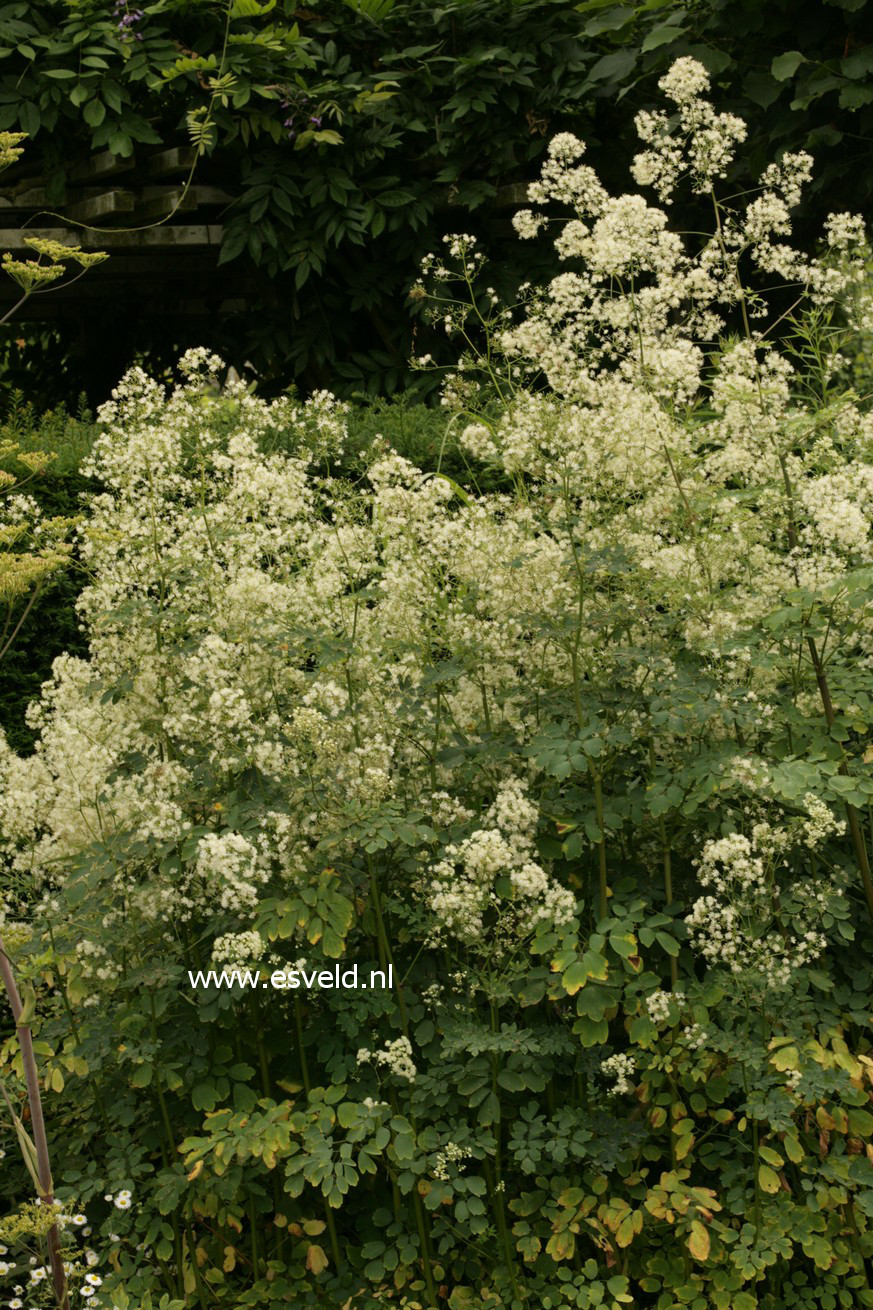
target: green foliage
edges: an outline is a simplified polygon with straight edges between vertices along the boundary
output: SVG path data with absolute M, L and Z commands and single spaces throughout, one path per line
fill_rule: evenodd
M 489 759 L 528 761 L 543 801 L 538 853 L 579 895 L 578 914 L 563 929 L 541 922 L 518 953 L 491 965 L 486 947 L 423 948 L 424 922 L 405 889 L 456 831 L 383 800 L 362 815 L 351 803 L 319 848 L 320 874 L 259 903 L 257 926 L 272 951 L 305 951 L 312 967 L 331 968 L 338 954 L 377 970 L 388 939 L 402 991 L 282 992 L 187 986 L 185 968 L 204 965 L 212 932 L 203 922 L 177 919 L 178 939 L 136 939 L 119 923 L 104 934 L 105 948 L 125 961 L 105 1006 L 90 1005 L 75 936 L 107 907 L 119 859 L 156 877 L 181 877 L 206 833 L 256 831 L 265 811 L 267 779 L 250 770 L 228 780 L 204 770 L 190 799 L 191 823 L 179 842 L 95 841 L 71 867 L 63 892 L 74 917 L 36 945 L 25 927 L 8 939 L 18 967 L 37 987 L 37 1046 L 52 1131 L 59 1195 L 84 1207 L 105 1268 L 101 1296 L 115 1309 L 207 1307 L 216 1296 L 232 1307 L 506 1307 L 736 1306 L 768 1310 L 871 1305 L 863 1261 L 871 1255 L 873 1091 L 866 956 L 832 951 L 823 967 L 797 971 L 790 996 L 695 973 L 684 916 L 694 889 L 696 836 L 742 821 L 737 790 L 724 787 L 734 741 L 710 742 L 711 675 L 687 656 L 679 684 L 653 687 L 649 713 L 665 754 L 652 761 L 621 725 L 627 707 L 620 686 L 587 681 L 581 726 L 559 686 L 538 730 L 521 749 L 507 724 L 480 737 L 453 730 L 438 757 L 462 797 L 488 790 Z M 441 411 L 381 402 L 351 415 L 347 478 L 380 435 L 430 469 L 446 454 L 467 474 Z M 839 780 L 828 736 L 786 702 L 795 748 L 772 732 L 773 790 L 789 808 L 809 789 L 828 796 Z M 412 1083 L 359 1056 L 377 1034 L 409 1037 L 418 1070 Z M 13 429 L 26 439 L 87 444 L 89 427 L 57 415 L 36 422 L 19 408 Z M 770 631 L 793 643 L 809 609 L 788 605 L 769 615 L 754 658 L 766 660 Z M 841 900 L 823 923 L 847 942 L 855 925 L 864 951 L 871 937 L 858 907 Z M 462 670 L 437 654 L 420 693 L 440 703 Z M 633 1060 L 630 1086 L 611 1097 L 604 1067 L 615 1052 Z M 605 840 L 611 853 L 607 911 L 597 912 L 597 850 Z M 757 709 L 739 702 L 730 710 L 734 730 L 755 739 Z M 338 655 L 324 634 L 311 648 L 310 666 L 330 671 Z M 664 831 L 669 832 L 676 892 L 668 898 L 662 884 Z M 592 763 L 609 781 L 601 814 L 589 786 Z M 294 450 L 292 430 L 266 433 L 265 450 Z M 841 867 L 848 849 L 834 840 L 820 858 Z M 609 576 L 601 559 L 597 577 L 629 586 L 619 560 Z M 124 684 L 97 689 L 104 702 L 130 694 Z M 676 992 L 661 992 L 676 960 L 682 970 Z M 133 1190 L 131 1209 L 115 1208 L 123 1189 Z M 16 1075 L 12 1042 L 7 1044 L 7 1077 Z M 219 427 L 231 417 L 219 408 L 209 411 Z M 7 1173 L 10 1202 L 22 1184 Z M 856 585 L 869 604 L 867 574 Z
M 75 654 L 85 650 L 73 607 L 84 578 L 76 566 L 55 573 L 44 583 L 17 636 L 4 657 L 0 691 L 0 723 L 16 750 L 30 750 L 34 736 L 25 719 L 27 704 L 38 695 L 41 684 L 49 677 L 53 659 L 65 651 Z M 76 418 L 61 409 L 37 415 L 33 405 L 25 402 L 21 392 L 13 392 L 0 427 L 0 443 L 12 444 L 20 453 L 44 452 L 52 457 L 44 472 L 27 484 L 26 492 L 35 501 L 40 517 L 74 519 L 81 513 L 81 495 L 91 484 L 78 473 L 79 464 L 91 448 L 95 427 L 81 404 Z M 18 459 L 0 460 L 0 468 L 12 475 L 21 470 Z
M 88 659 L 62 661 L 40 702 L 38 750 L 27 759 L 0 753 L 5 937 L 32 1007 L 61 1200 L 87 1208 L 107 1305 L 140 1306 L 560 1310 L 639 1305 L 665 1310 L 832 1310 L 873 1305 L 873 1040 L 870 1011 L 873 892 L 869 868 L 873 592 L 868 505 L 873 485 L 870 410 L 845 386 L 840 349 L 852 332 L 834 312 L 790 320 L 796 375 L 763 330 L 700 349 L 686 335 L 683 242 L 661 242 L 658 211 L 595 194 L 601 228 L 572 227 L 580 276 L 566 315 L 544 293 L 521 323 L 499 309 L 432 411 L 409 395 L 349 413 L 330 396 L 267 403 L 217 380 L 221 362 L 194 351 L 170 397 L 140 371 L 121 384 L 91 453 L 103 484 L 86 527 Z M 727 310 L 756 303 L 756 263 L 712 241 L 707 267 L 735 272 Z M 431 266 L 451 328 L 462 332 L 478 305 L 464 239 L 452 242 L 473 307 L 451 300 L 452 270 Z M 696 133 L 709 131 L 689 65 L 675 79 Z M 20 1095 L 22 1065 L 12 1031 L 0 1050 L 3 1075 Z M 803 271 L 850 287 L 861 258 Z M 711 198 L 729 233 L 746 229 L 708 177 Z M 331 979 L 353 962 L 368 984 L 342 992 Z M 3 1176 L 10 1205 L 23 1188 L 20 1172 Z M 579 209 L 595 188 L 579 170 Z M 256 968 L 286 982 L 249 985 Z M 228 987 L 208 970 L 235 967 Z M 318 989 L 288 981 L 311 970 Z

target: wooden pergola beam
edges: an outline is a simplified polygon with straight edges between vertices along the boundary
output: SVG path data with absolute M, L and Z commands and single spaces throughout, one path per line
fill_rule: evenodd
M 124 159 L 107 150 L 98 153 L 73 167 L 69 175 L 71 181 L 87 181 L 111 176 L 134 169 L 136 165 L 134 154 Z
M 131 213 L 135 206 L 135 196 L 132 191 L 116 189 L 80 201 L 67 207 L 67 217 L 75 222 L 92 223 L 108 219 L 118 214 Z
M 26 251 L 25 237 L 39 237 L 59 241 L 84 248 L 114 250 L 189 247 L 215 247 L 221 244 L 223 229 L 221 225 L 172 225 L 167 224 L 140 231 L 105 232 L 61 227 L 18 228 L 0 229 L 0 250 Z

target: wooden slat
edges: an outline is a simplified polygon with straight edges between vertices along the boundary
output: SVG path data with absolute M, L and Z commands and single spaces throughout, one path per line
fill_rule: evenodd
M 18 228 L 0 229 L 0 250 L 21 251 L 27 249 L 23 239 L 29 236 L 42 237 L 80 246 L 85 249 L 98 249 L 113 250 L 185 247 L 207 247 L 220 245 L 223 231 L 221 225 L 165 225 L 141 231 L 119 232 L 102 232 L 60 227 L 40 228 Z
M 115 215 L 133 212 L 136 197 L 133 192 L 125 190 L 113 190 L 81 201 L 67 208 L 67 216 L 74 221 L 91 223 L 110 218 Z
M 219 187 L 208 185 L 193 185 L 190 192 L 194 197 L 196 206 L 222 206 L 232 203 L 236 197 Z
M 227 205 L 235 199 L 233 195 L 216 186 L 198 184 L 187 188 L 186 194 L 192 199 L 194 206 Z M 144 186 L 137 194 L 138 205 L 143 205 L 159 198 L 171 195 L 177 196 L 186 188 L 177 185 L 161 183 Z
M 74 167 L 69 175 L 71 181 L 86 181 L 97 178 L 102 178 L 129 171 L 135 167 L 135 159 L 134 155 L 124 158 L 106 150 L 92 156 Z
M 528 204 L 528 183 L 521 182 L 508 184 L 498 188 L 492 203 L 493 209 L 503 209 L 520 207 Z
M 24 212 L 42 209 L 61 212 L 65 210 L 73 217 L 79 218 L 79 214 L 73 214 L 69 203 L 58 205 L 48 202 L 44 187 L 33 187 L 28 190 L 16 193 L 10 189 L 0 190 L 0 209 Z M 208 185 L 194 185 L 187 190 L 192 203 L 184 205 L 185 209 L 202 206 L 224 206 L 234 201 L 234 196 L 220 187 Z M 178 196 L 183 188 L 169 184 L 154 183 L 129 193 L 134 195 L 136 206 L 141 207 L 168 195 Z M 91 202 L 107 194 L 126 195 L 129 190 L 110 192 L 101 187 L 76 188 L 72 196 L 75 205 L 82 205 L 87 201 Z M 161 216 L 169 210 L 159 205 L 155 209 L 155 216 Z M 129 207 L 117 212 L 131 212 Z
M 38 186 L 16 192 L 13 188 L 4 188 L 0 195 L 0 209 L 24 210 L 53 207 L 47 204 L 45 188 Z
M 146 222 L 169 216 L 176 213 L 189 211 L 196 208 L 196 200 L 192 192 L 183 193 L 182 188 L 175 188 L 154 196 L 147 200 L 139 200 L 136 206 L 136 216 L 138 222 Z
M 190 171 L 196 156 L 196 152 L 193 147 L 176 147 L 151 156 L 145 161 L 145 172 L 147 176 L 154 178 L 173 176 Z

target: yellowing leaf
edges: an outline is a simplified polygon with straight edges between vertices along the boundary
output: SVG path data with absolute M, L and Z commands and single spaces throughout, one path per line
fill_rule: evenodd
M 677 1139 L 675 1149 L 675 1156 L 677 1160 L 684 1159 L 690 1152 L 693 1145 L 694 1139 L 693 1135 L 687 1135 Z
M 772 1194 L 777 1193 L 780 1189 L 780 1184 L 778 1176 L 773 1169 L 766 1165 L 760 1165 L 758 1171 L 758 1182 L 763 1191 Z
M 634 1212 L 623 1219 L 618 1228 L 616 1236 L 616 1241 L 619 1247 L 626 1247 L 630 1245 L 634 1237 L 640 1230 L 642 1226 L 642 1215 L 638 1212 Z
M 697 1260 L 702 1262 L 708 1259 L 710 1252 L 710 1238 L 707 1228 L 698 1220 L 694 1220 L 691 1225 L 687 1245 L 692 1256 Z
M 781 1072 L 797 1069 L 799 1060 L 799 1053 L 797 1047 L 793 1045 L 788 1045 L 782 1047 L 771 1055 L 770 1062 L 774 1068 Z
M 576 994 L 588 982 L 588 972 L 582 961 L 577 959 L 569 967 L 562 976 L 562 985 L 567 994 L 571 996 Z
M 324 1271 L 328 1267 L 329 1261 L 322 1247 L 316 1244 L 312 1244 L 307 1248 L 306 1261 L 306 1266 L 309 1271 L 317 1275 Z
M 575 1248 L 575 1235 L 566 1229 L 565 1231 L 554 1233 L 547 1242 L 546 1251 L 554 1260 L 559 1261 L 572 1258 Z
M 816 1120 L 820 1128 L 826 1131 L 833 1131 L 836 1127 L 835 1121 L 831 1115 L 823 1106 L 819 1106 L 816 1111 Z

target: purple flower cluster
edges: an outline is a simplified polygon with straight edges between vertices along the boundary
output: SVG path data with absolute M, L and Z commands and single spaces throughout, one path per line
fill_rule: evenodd
M 292 111 L 282 124 L 287 130 L 288 138 L 292 140 L 297 136 L 298 124 L 305 122 L 304 131 L 310 126 L 317 130 L 321 128 L 322 122 L 322 116 L 306 116 L 307 111 L 302 107 L 309 103 L 309 97 L 303 96 L 296 105 L 286 98 L 281 101 L 281 107 L 286 110 L 296 110 L 300 117 L 298 119 Z
M 113 16 L 116 21 L 118 39 L 125 43 L 134 40 L 140 41 L 143 39 L 141 34 L 135 30 L 136 26 L 143 17 L 143 12 L 138 9 L 129 9 L 128 0 L 116 0 Z

